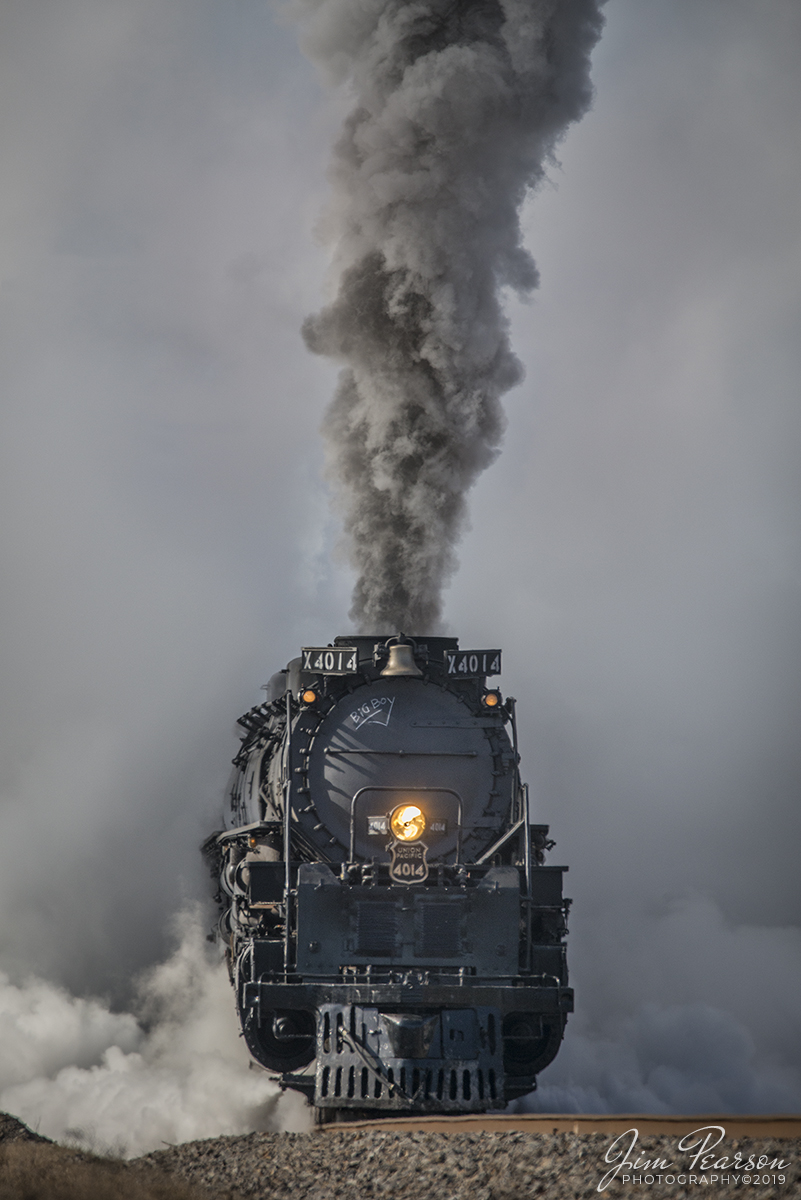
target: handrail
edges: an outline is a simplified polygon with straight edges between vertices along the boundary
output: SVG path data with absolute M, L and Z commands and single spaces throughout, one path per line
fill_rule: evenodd
M 514 697 L 508 697 L 507 702 L 512 728 L 514 764 L 515 795 L 519 805 L 522 799 L 522 804 L 518 810 L 520 815 L 516 828 L 522 828 L 523 838 L 523 850 L 526 884 L 526 970 L 530 972 L 532 959 L 531 937 L 533 884 L 532 873 L 532 855 L 530 817 L 530 804 L 528 784 L 523 784 L 520 779 L 518 738 L 516 719 L 516 701 Z
M 457 836 L 455 864 L 460 864 L 461 858 L 463 809 L 461 796 L 454 789 L 448 788 L 424 787 L 410 787 L 367 785 L 356 792 L 352 798 L 350 811 L 349 862 L 353 863 L 355 859 L 355 815 L 357 800 L 366 792 L 399 792 L 403 791 L 413 794 L 437 792 L 449 794 L 455 797 L 457 801 Z
M 527 970 L 531 972 L 532 958 L 531 933 L 533 896 L 531 831 L 530 814 L 529 787 L 527 783 L 522 785 L 524 798 L 524 855 L 527 895 L 526 918 L 526 962 Z
M 488 850 L 487 849 L 481 857 L 475 860 L 475 865 L 481 865 L 489 859 L 509 840 L 520 830 L 524 823 L 524 818 L 520 817 Z
M 291 786 L 292 772 L 291 749 L 291 693 L 286 691 L 286 777 L 284 785 L 283 841 L 284 847 L 285 877 L 284 889 L 285 895 L 284 963 L 285 974 L 289 973 L 291 960 L 290 939 L 291 875 Z
M 414 756 L 445 757 L 478 757 L 478 751 L 452 751 L 430 750 L 381 750 L 369 748 L 342 748 L 342 749 L 326 747 L 325 753 L 332 756 L 337 755 L 357 755 L 410 757 Z

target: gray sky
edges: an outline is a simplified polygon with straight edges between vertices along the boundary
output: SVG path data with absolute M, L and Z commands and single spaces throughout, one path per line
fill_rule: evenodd
M 509 428 L 502 456 L 477 484 L 445 615 L 464 645 L 503 645 L 505 690 L 518 696 L 526 774 L 569 870 L 577 1011 L 565 1049 L 542 1081 L 543 1104 L 714 1109 L 801 1106 L 799 811 L 801 674 L 799 224 L 801 185 L 801 9 L 791 0 L 608 0 L 606 31 L 595 56 L 596 107 L 566 139 L 548 184 L 528 203 L 525 228 L 543 280 L 531 304 L 510 301 L 514 346 L 528 378 L 506 400 Z M 257 1 L 7 0 L 0 17 L 0 98 L 5 185 L 0 203 L 2 581 L 0 967 L 19 979 L 28 971 L 124 1003 L 131 974 L 164 955 L 169 915 L 204 887 L 195 847 L 213 823 L 235 744 L 231 723 L 296 648 L 346 632 L 351 578 L 334 556 L 338 533 L 321 480 L 320 423 L 336 369 L 305 351 L 298 329 L 327 295 L 326 256 L 313 231 L 326 198 L 325 165 L 346 101 L 325 91 L 285 23 Z

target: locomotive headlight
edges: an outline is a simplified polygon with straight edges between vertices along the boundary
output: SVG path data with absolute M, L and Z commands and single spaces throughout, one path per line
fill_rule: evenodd
M 426 820 L 422 811 L 417 805 L 405 804 L 394 809 L 390 816 L 390 827 L 391 831 L 398 841 L 405 842 L 415 841 L 422 836 L 426 826 Z

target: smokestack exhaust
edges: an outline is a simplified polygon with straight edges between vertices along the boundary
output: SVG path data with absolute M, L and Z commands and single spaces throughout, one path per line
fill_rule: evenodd
M 499 398 L 524 377 L 511 347 L 498 293 L 507 286 L 524 295 L 538 285 L 536 266 L 522 242 L 518 211 L 529 190 L 540 182 L 561 136 L 590 106 L 589 59 L 602 27 L 601 0 L 295 0 L 305 28 L 305 49 L 356 97 L 334 153 L 329 228 L 334 245 L 338 285 L 335 300 L 303 325 L 307 346 L 344 364 L 335 396 L 324 420 L 330 473 L 342 512 L 349 555 L 358 575 L 350 614 L 359 629 L 403 627 L 415 634 L 435 631 L 441 618 L 443 588 L 456 567 L 455 547 L 466 523 L 466 492 L 498 454 L 505 423 Z

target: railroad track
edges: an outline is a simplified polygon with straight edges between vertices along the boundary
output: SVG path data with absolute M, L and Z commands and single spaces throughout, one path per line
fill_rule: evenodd
M 464 1133 L 471 1132 L 522 1132 L 552 1135 L 558 1133 L 590 1134 L 597 1133 L 616 1135 L 637 1127 L 641 1136 L 683 1135 L 705 1126 L 714 1125 L 723 1126 L 728 1138 L 758 1137 L 763 1138 L 801 1138 L 801 1115 L 753 1115 L 731 1114 L 669 1115 L 618 1114 L 584 1115 L 561 1114 L 472 1114 L 454 1116 L 440 1115 L 345 1121 L 323 1125 L 321 1129 L 339 1133 L 344 1129 L 381 1130 L 392 1132 Z

